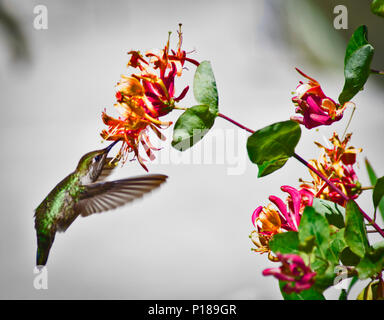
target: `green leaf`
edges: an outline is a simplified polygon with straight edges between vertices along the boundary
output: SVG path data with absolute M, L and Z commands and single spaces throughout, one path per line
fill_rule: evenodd
M 373 186 L 376 184 L 377 178 L 376 174 L 373 168 L 367 158 L 366 157 L 365 162 L 366 167 L 370 182 Z
M 349 294 L 353 286 L 357 283 L 358 279 L 358 276 L 354 275 L 351 280 L 348 287 L 347 292 L 347 294 Z
M 338 301 L 339 300 L 347 300 L 348 295 L 346 290 L 344 289 L 342 289 L 340 294 L 339 297 Z
M 209 61 L 203 61 L 197 68 L 194 77 L 193 89 L 195 98 L 199 103 L 205 105 L 209 106 L 210 112 L 215 115 L 218 113 L 218 95 L 215 78 Z
M 345 228 L 339 230 L 333 234 L 331 234 L 331 239 L 329 249 L 329 257 L 328 259 L 334 264 L 338 264 L 340 257 L 341 252 L 345 249 L 346 245 L 344 237 Z
M 193 87 L 195 99 L 200 103 L 200 105 L 194 106 L 186 110 L 178 119 L 175 124 L 174 128 L 172 146 L 178 150 L 181 151 L 187 150 L 203 138 L 208 131 L 213 125 L 218 112 L 218 91 L 217 93 L 216 83 L 210 62 L 204 60 L 198 67 L 195 73 Z
M 363 25 L 356 29 L 351 38 L 347 46 L 344 64 L 344 73 L 345 81 L 343 89 L 339 97 L 340 105 L 350 100 L 362 89 L 368 78 L 371 72 L 370 66 L 374 52 L 374 47 L 367 42 L 367 27 Z
M 300 243 L 299 244 L 299 250 L 304 252 L 307 253 L 311 253 L 316 245 L 316 240 L 315 236 L 310 236 Z
M 353 53 L 354 52 L 359 48 L 367 44 L 368 44 L 367 37 L 368 28 L 364 25 L 360 25 L 355 31 L 352 35 L 348 43 L 346 50 L 346 54 L 344 60 L 344 64 L 346 64 Z
M 329 225 L 326 218 L 315 211 L 314 207 L 306 207 L 301 218 L 298 233 L 300 244 L 304 244 L 310 240 L 310 238 L 314 237 L 316 246 L 322 258 L 326 259 L 326 253 L 329 246 L 330 238 L 330 232 Z
M 325 274 L 327 270 L 330 266 L 331 265 L 327 259 L 322 257 L 321 258 L 321 254 L 318 248 L 315 248 L 314 252 L 311 254 L 310 259 L 310 263 L 311 269 L 317 273 L 316 278 L 316 283 L 319 276 L 320 275 Z
M 275 123 L 259 130 L 254 133 L 248 138 L 247 145 L 248 156 L 252 162 L 258 165 L 259 169 L 258 178 L 269 174 L 277 170 L 283 166 L 290 157 L 294 155 L 295 148 L 300 139 L 301 133 L 300 124 L 290 120 L 288 121 Z
M 360 262 L 361 258 L 351 251 L 349 247 L 345 247 L 342 251 L 339 256 L 341 261 L 344 265 L 351 266 L 355 266 Z
M 258 165 L 259 172 L 258 173 L 258 177 L 262 177 L 274 172 L 275 171 L 284 166 L 285 164 L 288 160 L 288 158 L 283 158 L 285 159 L 281 159 L 268 161 L 263 162 L 261 165 Z
M 350 282 L 347 290 L 343 289 L 342 290 L 341 294 L 340 292 L 339 300 L 347 300 L 349 294 L 351 290 L 354 285 L 358 280 L 358 278 L 357 276 L 353 276 Z
M 372 186 L 376 186 L 375 185 L 377 181 L 377 177 L 375 172 L 368 159 L 365 159 L 365 163 L 369 178 Z M 378 207 L 381 214 L 383 221 L 384 219 L 384 199 L 382 199 L 379 203 Z
M 279 285 L 281 293 L 285 301 L 286 300 L 325 300 L 325 297 L 321 293 L 317 291 L 313 288 L 307 289 L 309 290 L 304 290 L 299 293 L 295 293 L 295 292 L 289 294 L 284 291 L 283 289 L 286 284 L 287 283 L 283 281 L 279 281 Z
M 366 230 L 363 219 L 363 217 L 357 205 L 354 200 L 348 200 L 346 207 L 346 219 L 345 236 L 345 240 L 351 251 L 360 257 L 363 257 L 369 247 Z
M 306 207 L 301 218 L 299 228 L 299 239 L 300 243 L 299 248 L 305 249 L 306 253 L 310 248 L 310 243 L 313 247 L 310 257 L 310 261 L 311 269 L 317 273 L 315 280 L 314 288 L 321 292 L 330 286 L 332 286 L 335 276 L 334 269 L 334 265 L 339 263 L 338 252 L 334 253 L 330 247 L 332 243 L 335 245 L 334 250 L 338 251 L 338 244 L 332 242 L 336 241 L 337 235 L 330 236 L 330 231 L 331 229 L 327 220 L 324 216 L 320 214 L 312 207 Z M 338 238 L 342 237 L 342 231 Z
M 356 267 L 360 279 L 366 279 L 375 275 L 381 272 L 381 271 L 384 267 L 384 247 L 380 247 L 376 249 L 371 248 L 367 251 L 365 255 L 361 260 L 359 264 Z
M 334 265 L 324 263 L 324 267 L 316 269 L 314 267 L 313 270 L 318 273 L 317 274 L 315 278 L 315 283 L 313 287 L 313 288 L 321 292 L 322 292 L 331 286 L 333 286 L 336 275 L 334 267 Z M 326 266 L 328 267 L 324 268 Z
M 172 146 L 180 151 L 184 151 L 191 147 L 203 138 L 208 131 L 214 124 L 215 117 L 210 111 L 208 105 L 198 105 L 190 108 L 185 111 L 178 119 L 175 124 L 174 128 Z
M 299 254 L 299 249 L 298 251 L 299 244 L 298 233 L 293 231 L 288 231 L 290 232 L 279 233 L 274 235 L 272 239 L 270 240 L 269 245 L 270 249 L 275 253 L 288 254 Z
M 373 0 L 373 2 L 371 4 L 371 9 L 372 13 L 373 13 L 379 16 L 384 17 L 384 0 Z
M 380 177 L 382 178 L 377 179 L 373 192 L 373 201 L 375 212 L 380 203 L 383 198 L 384 194 L 384 177 Z
M 344 221 L 345 209 L 341 206 L 331 201 L 321 199 L 317 198 L 314 198 L 313 201 L 312 207 L 320 214 L 327 218 L 329 224 L 336 226 L 338 228 L 343 228 L 345 225 Z

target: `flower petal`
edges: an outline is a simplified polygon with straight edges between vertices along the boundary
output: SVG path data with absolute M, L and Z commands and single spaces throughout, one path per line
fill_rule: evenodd
M 256 208 L 252 215 L 252 216 L 251 220 L 253 224 L 255 227 L 256 229 L 256 220 L 259 216 L 260 212 L 264 209 L 263 208 L 262 206 L 258 206 L 260 207 Z

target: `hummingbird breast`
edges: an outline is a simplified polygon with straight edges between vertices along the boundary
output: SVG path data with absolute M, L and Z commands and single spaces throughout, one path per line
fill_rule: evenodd
M 38 234 L 45 234 L 43 235 L 53 234 L 57 231 L 65 231 L 68 221 L 74 221 L 74 208 L 77 197 L 81 190 L 81 183 L 77 174 L 73 173 L 68 176 L 59 183 L 48 195 L 38 207 L 35 212 L 35 227 Z

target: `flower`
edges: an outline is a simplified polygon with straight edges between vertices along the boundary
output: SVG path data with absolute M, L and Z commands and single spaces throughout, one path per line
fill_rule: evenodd
M 268 253 L 268 259 L 272 261 L 278 261 L 278 259 L 272 255 L 271 251 L 269 247 L 269 242 L 272 237 L 271 235 L 262 234 L 257 231 L 259 230 L 254 230 L 249 237 L 254 244 L 257 248 L 256 249 L 252 248 L 251 250 L 257 252 L 261 254 L 266 253 Z
M 275 277 L 279 280 L 287 282 L 283 289 L 288 294 L 293 292 L 300 293 L 301 291 L 309 289 L 313 285 L 315 281 L 316 272 L 313 272 L 310 267 L 305 264 L 303 260 L 299 255 L 291 254 L 277 254 L 278 258 L 282 264 L 279 268 L 272 268 L 266 269 L 261 273 L 265 276 L 271 275 Z
M 273 195 L 269 197 L 269 200 L 274 203 L 278 210 L 274 209 L 270 203 L 267 207 L 259 206 L 254 212 L 252 216 L 252 222 L 259 230 L 261 234 L 271 235 L 283 232 L 282 229 L 289 231 L 298 231 L 298 227 L 300 222 L 301 216 L 306 206 L 311 206 L 313 201 L 313 194 L 309 191 L 305 189 L 298 190 L 290 186 L 282 186 L 281 190 L 289 194 L 287 201 L 288 206 L 279 198 Z
M 101 132 L 101 136 L 107 140 L 122 140 L 123 144 L 118 156 L 125 161 L 129 153 L 133 152 L 135 157 L 146 171 L 144 159 L 139 153 L 139 147 L 142 146 L 150 160 L 156 159 L 152 151 L 160 149 L 154 147 L 149 140 L 149 128 L 162 140 L 166 139 L 159 129 L 168 128 L 173 122 L 159 121 L 159 118 L 167 114 L 174 109 L 176 103 L 183 99 L 188 91 L 189 87 L 184 88 L 179 96 L 175 97 L 175 76 L 181 76 L 185 60 L 199 66 L 198 61 L 188 58 L 186 52 L 181 49 L 182 41 L 181 25 L 180 24 L 178 45 L 176 51 L 170 49 L 169 38 L 163 50 L 147 52 L 144 57 L 139 51 L 129 51 L 130 59 L 127 66 L 138 70 L 128 76 L 122 75 L 116 86 L 116 102 L 114 106 L 120 115 L 117 119 L 107 115 L 105 110 L 102 114 L 102 121 L 109 127 Z
M 342 142 L 335 132 L 329 140 L 332 144 L 332 148 L 325 147 L 319 143 L 315 142 L 315 144 L 323 150 L 318 159 L 319 160 L 310 160 L 309 163 L 329 179 L 334 184 L 344 192 L 350 199 L 356 199 L 359 195 L 361 191 L 361 185 L 355 172 L 353 166 L 356 162 L 356 155 L 363 150 L 352 147 L 346 147 L 351 138 L 351 134 L 347 134 Z M 313 181 L 302 184 L 301 187 L 313 190 L 316 197 L 332 201 L 342 206 L 345 206 L 346 202 L 337 192 L 332 189 L 319 177 L 310 170 Z
M 341 162 L 345 165 L 352 165 L 356 163 L 356 157 L 358 153 L 362 152 L 361 148 L 357 149 L 351 146 L 347 148 L 347 144 L 348 144 L 351 138 L 352 134 L 350 133 L 345 135 L 344 141 L 341 141 L 337 133 L 335 131 L 332 136 L 329 140 L 332 144 L 334 148 L 327 148 L 317 142 L 314 143 L 324 150 L 327 155 L 333 163 Z
M 276 258 L 271 255 L 269 246 L 269 242 L 275 234 L 284 232 L 285 231 L 298 231 L 298 229 L 303 211 L 306 206 L 311 206 L 313 201 L 313 195 L 309 190 L 305 189 L 298 190 L 289 186 L 282 186 L 281 190 L 288 193 L 287 204 L 286 204 L 279 198 L 275 196 L 270 196 L 269 199 L 278 209 L 277 211 L 270 203 L 266 207 L 260 206 L 253 212 L 251 220 L 256 229 L 256 230 L 251 233 L 250 237 L 253 243 L 256 245 L 257 249 L 252 249 L 256 252 L 263 253 L 268 252 L 269 260 L 276 261 Z
M 301 75 L 309 80 L 308 84 L 300 81 L 300 85 L 296 88 L 295 95 L 292 99 L 292 102 L 297 106 L 295 112 L 301 114 L 301 116 L 292 116 L 290 119 L 304 125 L 309 129 L 323 125 L 329 125 L 336 121 L 338 121 L 343 117 L 343 113 L 345 109 L 350 102 L 346 103 L 342 106 L 324 94 L 319 83 L 296 68 L 296 69 Z

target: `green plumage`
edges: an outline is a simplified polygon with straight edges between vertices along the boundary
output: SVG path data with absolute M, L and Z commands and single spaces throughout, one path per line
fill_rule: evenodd
M 37 265 L 45 265 L 48 257 L 49 251 L 54 239 L 58 226 L 65 224 L 67 218 L 73 216 L 75 203 L 78 199 L 82 188 L 81 188 L 79 175 L 76 172 L 71 174 L 61 181 L 49 194 L 35 210 L 35 227 L 37 234 L 38 245 L 39 249 L 37 253 Z

